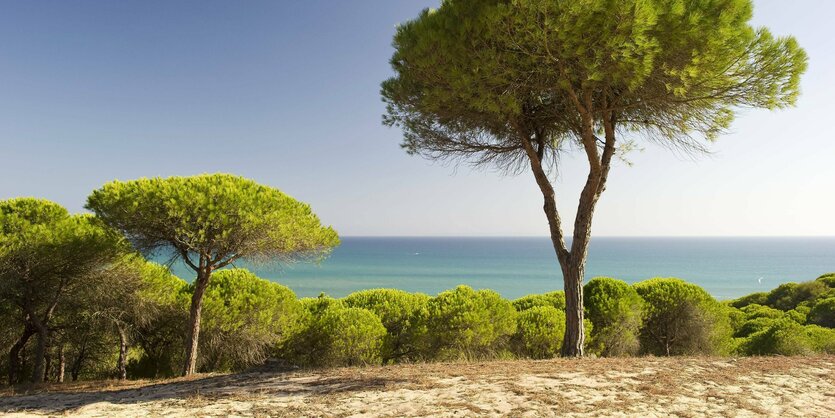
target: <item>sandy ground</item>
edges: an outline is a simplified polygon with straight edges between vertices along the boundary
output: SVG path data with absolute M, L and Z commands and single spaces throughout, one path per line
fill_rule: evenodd
M 0 393 L 0 413 L 10 416 L 60 415 L 90 417 L 179 416 L 498 416 L 638 416 L 642 417 L 665 416 L 778 416 L 835 417 L 835 356 L 816 357 L 595 359 L 403 365 L 396 366 L 284 372 L 265 369 L 230 375 L 209 375 L 158 382 L 103 382 L 43 387 L 30 394 Z

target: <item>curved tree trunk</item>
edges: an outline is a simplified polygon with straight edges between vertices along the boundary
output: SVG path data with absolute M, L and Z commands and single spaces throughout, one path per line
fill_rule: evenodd
M 195 285 L 194 294 L 192 295 L 190 311 L 190 318 L 186 342 L 185 357 L 185 362 L 183 370 L 183 376 L 187 376 L 195 373 L 196 369 L 200 328 L 202 308 L 203 296 L 208 285 L 211 273 L 211 269 L 205 266 L 204 260 L 201 260 L 200 271 L 199 269 Z
M 21 382 L 22 362 L 20 355 L 29 340 L 36 332 L 34 327 L 27 323 L 21 336 L 14 344 L 9 351 L 9 358 L 8 381 L 9 385 L 13 385 Z

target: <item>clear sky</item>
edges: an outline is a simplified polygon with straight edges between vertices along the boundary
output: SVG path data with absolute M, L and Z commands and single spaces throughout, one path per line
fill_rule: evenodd
M 312 205 L 321 218 L 345 235 L 547 235 L 539 193 L 529 172 L 515 177 L 432 163 L 407 155 L 398 147 L 401 132 L 381 126 L 379 83 L 392 73 L 388 64 L 395 24 L 416 16 L 422 8 L 436 6 L 439 0 L 271 1 L 20 1 L 0 3 L 0 198 L 36 196 L 55 200 L 73 211 L 81 211 L 88 192 L 110 180 L 217 172 L 236 173 L 278 188 Z M 793 34 L 810 55 L 810 67 L 802 82 L 803 94 L 796 108 L 775 112 L 748 111 L 740 114 L 731 131 L 713 147 L 713 155 L 693 161 L 650 144 L 630 156 L 634 166 L 616 165 L 595 217 L 595 236 L 835 235 L 835 134 L 830 127 L 835 116 L 835 34 L 831 20 L 835 13 L 835 1 L 756 1 L 755 24 L 769 26 L 777 34 Z M 570 219 L 585 169 L 582 158 L 566 158 L 558 182 L 561 208 Z

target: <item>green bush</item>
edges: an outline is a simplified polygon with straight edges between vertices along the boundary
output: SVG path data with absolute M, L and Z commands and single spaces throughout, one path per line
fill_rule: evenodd
M 730 302 L 730 306 L 737 308 L 742 308 L 746 306 L 754 304 L 757 305 L 766 305 L 769 292 L 757 292 L 741 297 Z
M 810 281 L 801 283 L 785 283 L 780 285 L 769 293 L 765 305 L 785 311 L 791 310 L 805 302 L 811 302 L 829 289 L 823 281 Z
M 513 301 L 512 303 L 515 309 L 519 312 L 524 311 L 533 307 L 542 306 L 550 306 L 562 311 L 566 309 L 566 304 L 564 291 L 553 291 L 548 293 L 527 295 Z
M 292 291 L 285 286 L 259 278 L 245 269 L 228 269 L 218 271 L 213 275 L 205 294 L 203 304 L 203 314 L 200 345 L 202 369 L 214 371 L 238 370 L 264 362 L 275 348 L 285 344 L 292 335 L 299 330 L 302 313 L 302 308 Z
M 299 299 L 300 304 L 308 314 L 318 316 L 324 313 L 324 311 L 331 307 L 344 307 L 343 303 L 341 300 L 333 298 L 322 292 L 318 297 L 308 297 Z
M 344 306 L 367 309 L 372 312 L 380 318 L 387 331 L 387 335 L 383 347 L 383 359 L 384 363 L 405 359 L 415 359 L 419 357 L 418 346 L 418 340 L 421 334 L 416 323 L 419 318 L 419 314 L 425 311 L 429 296 L 421 293 L 409 293 L 401 290 L 391 289 L 373 289 L 353 293 L 343 299 Z
M 701 288 L 678 279 L 668 278 L 654 278 L 635 284 L 635 289 L 645 302 L 646 316 L 641 331 L 641 346 L 643 352 L 656 355 L 713 354 L 723 354 L 730 351 L 732 330 L 726 307 L 720 304 Z
M 306 340 L 312 344 L 305 347 L 311 354 L 308 358 L 310 365 L 327 367 L 381 364 L 382 358 L 381 352 L 386 330 L 379 318 L 370 311 L 359 308 L 348 308 L 337 306 L 333 306 L 324 310 L 321 316 L 314 319 L 308 331 L 314 337 Z
M 816 281 L 818 281 L 830 288 L 835 288 L 835 272 L 833 273 L 828 273 L 821 276 L 816 279 Z
M 625 282 L 609 278 L 599 277 L 591 280 L 584 286 L 584 303 L 588 319 L 593 323 L 593 330 L 589 332 L 592 351 L 605 356 L 612 356 L 635 355 L 640 351 L 639 333 L 642 325 L 644 302 L 633 287 Z
M 772 321 L 771 325 L 759 332 L 752 334 L 740 347 L 741 353 L 745 355 L 805 355 L 814 353 L 816 350 L 816 342 L 810 335 L 807 328 L 787 318 Z
M 831 298 L 818 299 L 811 308 L 807 316 L 807 321 L 808 323 L 830 328 L 835 328 L 835 297 L 829 297 Z
M 563 342 L 565 330 L 565 313 L 551 306 L 535 306 L 521 312 L 517 318 L 517 329 L 513 339 L 513 350 L 518 356 L 538 359 L 551 358 L 559 355 Z
M 493 290 L 482 290 L 476 291 L 467 286 L 459 286 L 453 290 L 443 292 L 428 301 L 426 315 L 423 319 L 426 329 L 426 348 L 428 357 L 441 360 L 462 359 L 475 359 L 501 356 L 507 353 L 510 338 L 516 330 L 516 312 L 511 304 Z
M 806 325 L 805 329 L 811 340 L 813 349 L 817 352 L 832 354 L 835 354 L 835 330 L 815 325 Z
M 778 318 L 758 317 L 746 321 L 739 327 L 735 330 L 734 337 L 740 338 L 744 338 L 763 331 L 769 328 L 776 322 L 784 318 Z
M 759 305 L 755 304 L 751 304 L 740 309 L 745 315 L 745 318 L 748 320 L 759 318 L 764 318 L 779 319 L 784 317 L 785 313 L 782 311 L 766 306 Z

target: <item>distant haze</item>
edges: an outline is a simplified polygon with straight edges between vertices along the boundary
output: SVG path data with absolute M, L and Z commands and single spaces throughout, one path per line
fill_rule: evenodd
M 88 193 L 109 180 L 217 172 L 232 172 L 275 187 L 311 204 L 320 217 L 343 235 L 478 236 L 547 235 L 541 197 L 529 172 L 512 178 L 467 167 L 438 164 L 407 156 L 399 147 L 401 132 L 381 126 L 379 83 L 390 75 L 391 40 L 396 24 L 416 16 L 423 8 L 437 6 L 439 1 L 208 1 L 78 2 L 21 0 L 4 2 L 0 20 L 0 133 L 0 199 L 33 195 L 53 200 L 79 212 Z M 777 35 L 793 34 L 809 54 L 809 69 L 802 80 L 803 93 L 796 108 L 773 112 L 744 111 L 707 156 L 690 160 L 651 143 L 627 157 L 634 165 L 616 164 L 595 216 L 595 236 L 835 236 L 835 136 L 828 127 L 835 113 L 835 25 L 835 3 L 826 1 L 793 2 L 756 0 L 754 24 L 767 26 Z M 568 227 L 586 169 L 584 160 L 578 155 L 565 157 L 560 173 L 558 200 Z

